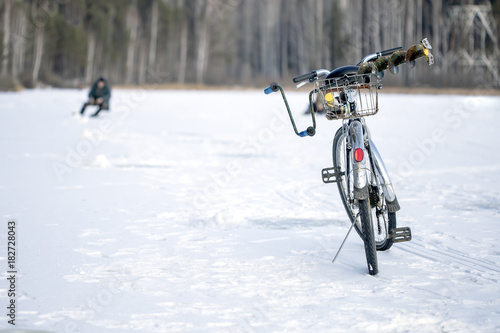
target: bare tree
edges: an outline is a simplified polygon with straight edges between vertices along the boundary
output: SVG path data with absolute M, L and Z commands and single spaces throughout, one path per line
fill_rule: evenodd
M 87 37 L 88 41 L 87 42 L 87 56 L 85 78 L 85 82 L 86 84 L 90 84 L 93 78 L 94 62 L 96 51 L 95 53 L 96 47 L 96 37 L 95 32 L 91 31 L 89 31 Z
M 186 78 L 187 55 L 188 45 L 188 21 L 186 17 L 184 5 L 184 0 L 179 0 L 178 7 L 181 8 L 183 14 L 183 18 L 181 22 L 180 40 L 179 55 L 179 61 L 177 82 L 184 85 Z
M 35 87 L 38 83 L 43 54 L 45 41 L 45 28 L 47 21 L 45 20 L 37 23 L 36 28 L 34 46 L 33 69 L 32 67 L 31 84 Z M 48 13 L 48 2 L 45 0 L 43 0 L 40 5 L 33 3 L 32 10 L 35 12 Z
M 11 41 L 12 59 L 12 76 L 16 78 L 24 69 L 24 65 L 26 46 L 26 27 L 27 23 L 25 9 L 24 5 L 22 3 L 16 7 L 14 18 L 15 16 L 15 23 L 14 27 L 15 31 L 12 35 Z
M 3 40 L 2 65 L 1 74 L 7 75 L 8 71 L 8 65 L 10 45 L 9 46 L 10 28 L 11 5 L 11 0 L 5 0 L 4 11 L 4 15 L 3 22 L 4 20 L 3 31 Z
M 198 27 L 197 30 L 197 49 L 196 72 L 196 82 L 200 84 L 203 83 L 204 75 L 206 71 L 209 57 L 210 33 L 209 29 L 210 25 L 210 21 L 216 0 L 198 0 L 196 4 L 196 23 Z
M 158 27 L 159 11 L 158 0 L 153 0 L 151 7 L 151 15 L 150 38 L 149 44 L 148 61 L 148 67 L 151 71 L 155 67 L 156 59 L 156 53 L 158 34 Z
M 132 84 L 134 79 L 135 63 L 136 59 L 135 55 L 137 47 L 137 40 L 139 25 L 139 19 L 137 9 L 137 0 L 133 0 L 129 5 L 127 16 L 127 25 L 129 28 L 129 37 L 127 49 L 126 70 L 125 84 Z

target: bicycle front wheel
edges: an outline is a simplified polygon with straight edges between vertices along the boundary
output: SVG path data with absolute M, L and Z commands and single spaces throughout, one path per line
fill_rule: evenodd
M 359 217 L 361 221 L 363 233 L 363 237 L 365 252 L 369 273 L 371 275 L 376 275 L 378 272 L 378 266 L 375 239 L 371 213 L 370 202 L 369 200 L 358 200 L 359 210 Z
M 364 243 L 365 251 L 369 273 L 372 275 L 378 274 L 378 267 L 376 250 L 377 250 L 374 228 L 372 217 L 372 210 L 370 204 L 370 199 L 360 200 L 354 198 L 354 186 L 351 177 L 353 168 L 352 163 L 350 147 L 347 143 L 347 136 L 343 128 L 340 128 L 335 135 L 333 146 L 333 162 L 336 174 L 337 184 L 341 199 L 351 222 Z

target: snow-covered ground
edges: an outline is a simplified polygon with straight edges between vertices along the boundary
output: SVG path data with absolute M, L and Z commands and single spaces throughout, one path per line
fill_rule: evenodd
M 260 91 L 169 91 L 113 90 L 112 110 L 95 119 L 76 115 L 88 92 L 81 90 L 29 90 L 19 93 L 0 93 L 0 254 L 1 260 L 0 305 L 2 312 L 0 330 L 12 328 L 7 321 L 7 222 L 15 218 L 18 230 L 17 252 L 16 327 L 57 332 L 499 332 L 500 328 L 500 161 L 496 140 L 500 140 L 500 98 L 468 96 L 381 95 L 379 115 L 367 118 L 374 138 L 392 176 L 402 209 L 398 214 L 398 225 L 412 227 L 413 240 L 379 254 L 379 275 L 368 276 L 362 241 L 352 232 L 336 263 L 330 263 L 347 231 L 348 222 L 335 184 L 323 184 L 320 169 L 331 166 L 331 142 L 339 123 L 319 117 L 316 137 L 300 138 L 293 133 L 279 94 L 267 96 Z M 289 92 L 300 131 L 310 125 L 310 117 L 302 114 L 307 102 L 307 92 Z

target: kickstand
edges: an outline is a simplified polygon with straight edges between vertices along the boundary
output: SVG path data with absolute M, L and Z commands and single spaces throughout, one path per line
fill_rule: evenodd
M 346 235 L 337 252 L 333 260 L 332 259 L 332 263 L 334 263 L 343 247 L 353 227 L 356 220 L 354 220 L 351 224 L 351 225 Z

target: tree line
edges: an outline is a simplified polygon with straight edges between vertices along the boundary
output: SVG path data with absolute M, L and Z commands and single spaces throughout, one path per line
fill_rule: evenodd
M 57 86 L 76 86 L 90 83 L 100 76 L 106 77 L 113 85 L 177 84 L 244 85 L 261 84 L 270 80 L 285 79 L 319 68 L 333 69 L 338 66 L 357 63 L 367 53 L 397 46 L 407 48 L 427 36 L 431 42 L 436 59 L 435 69 L 404 71 L 404 82 L 409 85 L 427 84 L 440 85 L 456 83 L 457 68 L 449 65 L 452 60 L 445 57 L 450 51 L 457 52 L 457 46 L 450 46 L 460 29 L 446 24 L 451 8 L 458 5 L 485 4 L 492 8 L 495 28 L 499 18 L 500 1 L 460 0 L 195 0 L 0 0 L 1 33 L 0 64 L 2 79 L 11 78 L 30 88 L 42 83 Z M 498 48 L 498 40 L 487 42 L 486 49 Z

